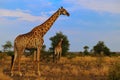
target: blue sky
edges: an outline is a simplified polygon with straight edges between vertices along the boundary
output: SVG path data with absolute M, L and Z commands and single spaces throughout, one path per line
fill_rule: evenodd
M 50 37 L 55 35 L 56 33 L 60 31 L 67 36 L 70 42 L 70 51 L 83 51 L 83 47 L 86 45 L 90 47 L 88 48 L 92 49 L 93 46 L 97 44 L 98 41 L 104 41 L 105 45 L 109 47 L 111 51 L 120 51 L 120 36 L 119 38 L 120 32 L 120 0 L 76 0 L 78 1 L 72 0 L 0 0 L 0 50 L 2 50 L 2 45 L 6 43 L 5 42 L 9 40 L 10 41 L 13 43 L 14 40 L 17 35 L 22 34 L 29 32 L 32 28 L 42 23 L 46 20 L 57 10 L 62 6 L 70 13 L 70 17 L 64 16 L 60 16 L 49 31 L 47 33 L 44 37 L 44 43 L 47 47 L 47 50 L 50 46 L 50 42 L 51 43 L 49 39 Z

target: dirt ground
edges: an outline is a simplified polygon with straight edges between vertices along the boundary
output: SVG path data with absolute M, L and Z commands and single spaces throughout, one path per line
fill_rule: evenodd
M 57 63 L 53 63 L 52 61 L 41 61 L 40 66 L 41 76 L 39 76 L 36 74 L 36 66 L 35 67 L 33 66 L 31 58 L 22 58 L 21 65 L 21 71 L 23 75 L 21 76 L 20 77 L 17 73 L 17 65 L 14 70 L 15 71 L 15 75 L 11 77 L 10 75 L 10 71 L 11 59 L 10 57 L 5 58 L 7 59 L 1 60 L 0 61 L 0 80 L 107 80 L 108 70 L 112 63 L 116 61 L 116 59 L 115 58 L 111 58 L 107 57 L 103 59 L 99 59 L 95 57 L 79 57 L 72 59 L 63 58 L 62 56 L 61 60 Z

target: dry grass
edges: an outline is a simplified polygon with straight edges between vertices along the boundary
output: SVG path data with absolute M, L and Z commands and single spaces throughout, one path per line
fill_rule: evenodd
M 17 75 L 16 75 L 12 77 L 10 77 L 10 58 L 6 58 L 6 60 L 2 61 L 0 64 L 0 76 L 6 76 L 4 77 L 6 78 L 0 77 L 0 80 L 20 80 L 18 79 L 27 80 L 107 80 L 107 76 L 108 76 L 109 69 L 115 62 L 120 60 L 120 57 L 97 57 L 86 56 L 82 57 L 77 57 L 70 59 L 65 58 L 67 57 L 62 57 L 60 61 L 57 63 L 47 62 L 48 63 L 44 62 L 41 62 L 40 71 L 41 69 L 41 74 L 42 74 L 41 76 L 37 76 L 34 72 L 32 68 L 29 68 L 33 66 L 31 62 L 31 60 L 30 58 L 28 59 L 24 57 L 22 60 L 22 73 L 24 74 L 26 74 L 21 77 Z M 25 65 L 27 61 L 27 66 L 25 66 Z M 27 72 L 26 70 L 27 68 Z

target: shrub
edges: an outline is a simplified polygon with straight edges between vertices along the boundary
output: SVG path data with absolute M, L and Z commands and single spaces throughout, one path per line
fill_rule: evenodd
M 76 57 L 76 54 L 72 53 L 69 53 L 67 56 L 68 59 L 71 59 Z
M 1 53 L 2 53 L 1 49 L 0 52 Z
M 8 51 L 7 54 L 9 56 L 13 56 L 14 54 L 14 52 L 12 51 Z

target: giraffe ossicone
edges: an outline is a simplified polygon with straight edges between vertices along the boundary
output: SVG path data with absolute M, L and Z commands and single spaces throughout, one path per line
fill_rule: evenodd
M 56 20 L 60 15 L 65 15 L 69 16 L 69 14 L 66 9 L 65 9 L 62 7 L 60 8 L 48 19 L 42 24 L 35 27 L 29 32 L 28 33 L 17 36 L 15 40 L 14 41 L 14 58 L 11 69 L 11 75 L 13 75 L 15 63 L 17 58 L 18 60 L 18 71 L 19 75 L 22 75 L 20 68 L 20 63 L 21 55 L 24 53 L 25 49 L 32 49 L 30 48 L 34 49 L 33 48 L 35 49 L 34 54 L 34 61 L 37 61 L 37 71 L 40 76 L 40 71 L 39 67 L 40 61 L 40 53 L 42 46 L 44 42 L 43 38 L 44 36 L 51 27 Z

